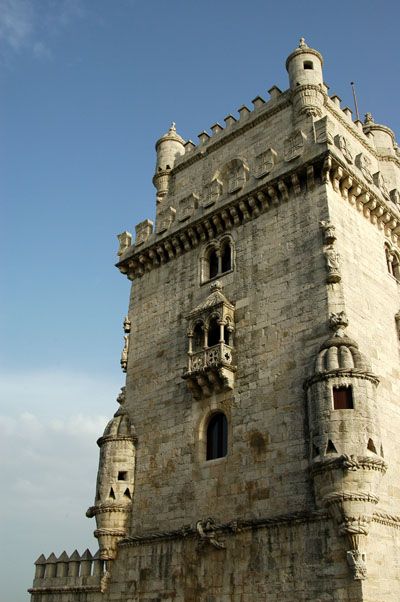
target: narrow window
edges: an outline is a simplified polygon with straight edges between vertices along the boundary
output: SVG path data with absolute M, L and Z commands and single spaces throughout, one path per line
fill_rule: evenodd
M 119 471 L 118 474 L 118 480 L 121 481 L 126 481 L 127 479 L 127 471 Z
M 314 70 L 313 69 L 313 62 L 311 61 L 304 61 L 303 64 L 304 69 Z
M 211 347 L 218 344 L 220 339 L 220 326 L 216 318 L 213 318 L 210 322 L 209 326 L 208 335 L 208 347 Z
M 370 437 L 368 441 L 367 448 L 368 450 L 375 454 L 377 454 L 377 452 L 373 441 Z
M 115 494 L 113 488 L 110 489 L 109 497 L 113 499 L 115 499 Z
M 196 324 L 196 325 L 194 329 L 193 342 L 193 352 L 197 352 L 202 350 L 204 346 L 204 332 L 201 324 L 200 323 Z
M 226 416 L 222 413 L 217 413 L 212 416 L 207 428 L 207 446 L 206 459 L 209 460 L 227 456 L 227 421 Z
M 209 277 L 210 279 L 218 275 L 218 257 L 217 253 L 215 249 L 212 249 L 209 254 L 208 260 L 209 266 Z
M 393 257 L 387 245 L 385 245 L 385 251 L 387 267 L 389 273 L 392 274 L 393 274 L 393 269 L 392 265 Z
M 222 248 L 221 259 L 221 270 L 223 273 L 228 271 L 231 270 L 232 266 L 231 254 L 231 246 L 229 242 L 225 242 Z
M 124 496 L 130 499 L 131 499 L 131 496 L 129 488 L 127 488 L 124 493 Z
M 353 403 L 352 386 L 345 387 L 347 386 L 340 386 L 338 387 L 333 387 L 333 405 L 335 410 L 340 409 L 353 409 Z
M 400 281 L 400 267 L 399 258 L 397 254 L 393 254 L 392 265 L 392 271 L 393 275 L 396 279 Z

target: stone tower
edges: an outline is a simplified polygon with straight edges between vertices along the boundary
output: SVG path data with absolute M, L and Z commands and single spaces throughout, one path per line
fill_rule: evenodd
M 141 601 L 208 602 L 397 602 L 400 598 L 400 496 L 398 460 L 400 456 L 400 293 L 400 154 L 392 131 L 367 114 L 364 122 L 352 120 L 351 109 L 341 107 L 339 96 L 329 96 L 323 78 L 323 57 L 302 40 L 286 61 L 290 87 L 284 92 L 273 86 L 268 102 L 259 96 L 233 116 L 201 133 L 198 146 L 180 137 L 174 124 L 156 144 L 156 220 L 137 224 L 135 241 L 127 231 L 119 235 L 119 270 L 133 282 L 128 315 L 124 322 L 124 345 L 120 363 L 127 381 L 118 399 L 120 407 L 101 438 L 99 471 L 95 501 L 87 514 L 96 518 L 99 552 L 38 558 L 31 602 L 137 602 Z

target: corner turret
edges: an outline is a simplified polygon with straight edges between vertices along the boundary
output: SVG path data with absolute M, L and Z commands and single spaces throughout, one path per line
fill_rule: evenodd
M 301 38 L 298 48 L 293 51 L 286 60 L 286 67 L 289 77 L 290 88 L 294 95 L 293 99 L 294 103 L 295 111 L 298 115 L 302 115 L 318 117 L 322 116 L 321 107 L 323 106 L 324 96 L 323 74 L 322 70 L 323 62 L 323 56 L 316 50 L 309 47 L 305 42 L 304 38 Z
M 155 173 L 153 179 L 153 183 L 157 190 L 157 203 L 161 203 L 164 197 L 168 192 L 170 176 L 170 172 L 174 166 L 176 158 L 184 154 L 185 150 L 184 146 L 185 142 L 183 138 L 177 133 L 175 123 L 173 122 L 168 131 L 156 143 L 156 147 L 157 157 Z
M 117 545 L 118 541 L 126 535 L 127 525 L 132 503 L 134 484 L 135 450 L 136 435 L 130 421 L 126 409 L 122 406 L 125 402 L 124 387 L 118 399 L 121 406 L 112 419 L 107 425 L 103 435 L 97 442 L 100 448 L 100 456 L 96 492 L 95 505 L 89 508 L 86 514 L 89 518 L 95 516 L 97 528 L 94 533 L 99 542 L 100 557 L 105 560 L 111 560 L 116 557 Z

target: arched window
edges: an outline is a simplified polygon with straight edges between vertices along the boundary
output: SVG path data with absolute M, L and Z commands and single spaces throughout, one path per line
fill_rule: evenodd
M 210 321 L 208 333 L 208 347 L 211 347 L 218 344 L 220 340 L 220 326 L 218 322 L 217 318 L 212 318 Z
M 208 259 L 209 271 L 209 277 L 210 279 L 218 275 L 219 270 L 219 266 L 218 255 L 216 249 L 213 248 L 209 253 Z
M 199 323 L 197 323 L 194 329 L 193 334 L 193 352 L 197 352 L 202 350 L 204 346 L 204 331 L 202 325 Z
M 229 241 L 225 241 L 222 245 L 221 252 L 221 272 L 223 273 L 228 271 L 231 270 L 232 265 L 231 254 L 232 256 L 231 250 L 231 246 Z
M 206 459 L 210 460 L 227 456 L 227 421 L 226 417 L 223 413 L 219 412 L 213 415 L 208 423 L 207 432 L 207 446 Z

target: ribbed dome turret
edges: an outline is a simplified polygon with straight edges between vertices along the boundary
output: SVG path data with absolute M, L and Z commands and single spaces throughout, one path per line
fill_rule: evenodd
M 108 423 L 104 431 L 103 437 L 118 436 L 130 436 L 132 433 L 131 429 L 131 425 L 128 414 L 119 410 L 114 416 Z
M 335 332 L 328 340 L 323 343 L 317 356 L 315 364 L 315 374 L 319 374 L 339 370 L 352 370 L 370 372 L 370 367 L 365 357 L 359 350 L 358 344 L 346 335 L 344 331 L 348 324 L 348 320 L 344 312 L 330 315 L 330 328 Z
M 359 350 L 357 343 L 345 335 L 339 336 L 336 332 L 335 335 L 327 340 L 321 347 L 316 359 L 315 368 L 315 373 L 319 373 L 328 372 L 332 370 L 359 370 L 370 371 L 370 367 L 366 359 Z
M 175 123 L 173 122 L 170 127 L 168 131 L 162 136 L 160 137 L 156 143 L 156 150 L 161 143 L 167 141 L 174 141 L 179 142 L 184 145 L 185 141 L 177 132 Z

